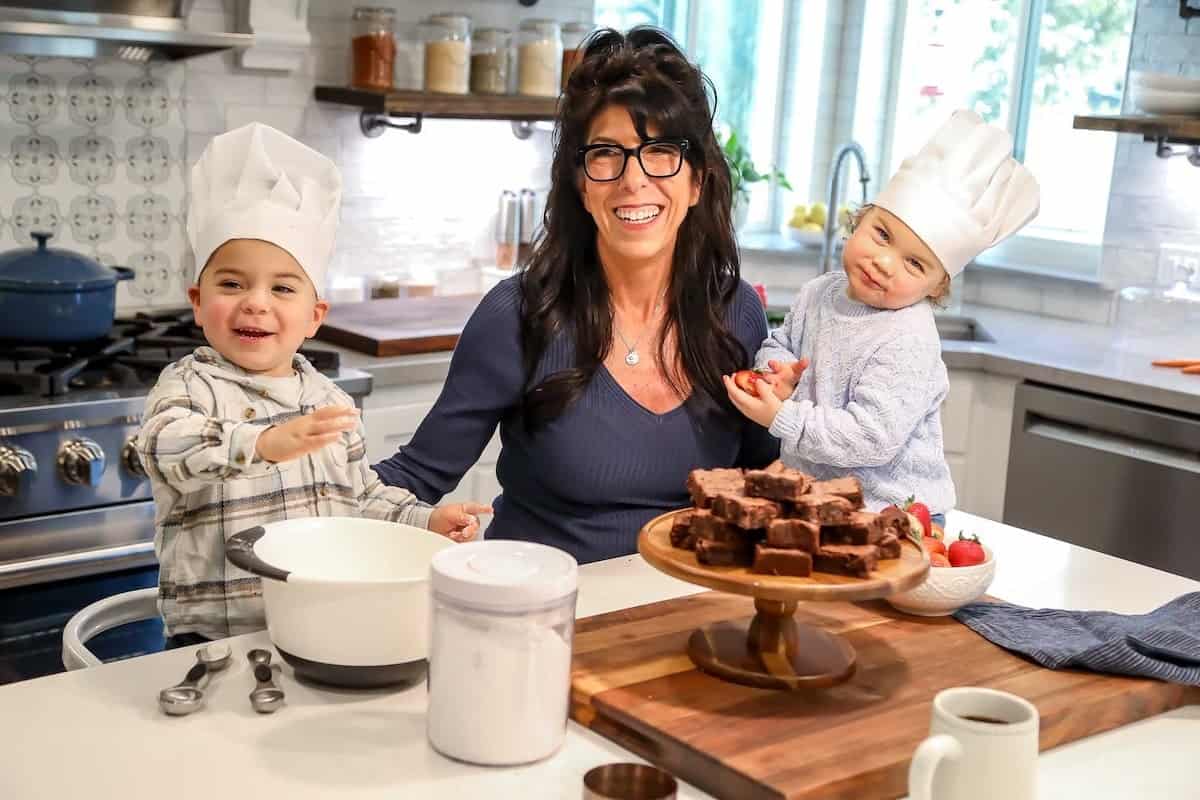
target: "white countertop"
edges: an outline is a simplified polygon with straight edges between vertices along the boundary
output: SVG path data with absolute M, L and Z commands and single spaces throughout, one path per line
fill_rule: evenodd
M 517 769 L 479 768 L 450 761 L 430 750 L 424 735 L 425 685 L 399 693 L 332 691 L 298 684 L 285 666 L 282 682 L 288 705 L 272 716 L 257 716 L 245 697 L 254 684 L 245 661 L 246 650 L 269 645 L 265 632 L 230 639 L 236 661 L 210 683 L 208 707 L 189 717 L 167 718 L 156 707 L 157 690 L 181 678 L 195 657 L 188 648 L 0 687 L 0 798 L 60 800 L 91 797 L 178 799 L 232 795 L 265 799 L 340 798 L 503 798 L 573 800 L 580 796 L 582 773 L 600 763 L 641 759 L 572 722 L 562 751 L 541 763 Z M 978 533 L 997 553 L 997 576 L 989 593 L 1006 600 L 1033 606 L 1143 613 L 1183 593 L 1200 589 L 1199 583 L 961 513 L 951 514 L 947 533 L 962 529 Z M 1050 799 L 1200 798 L 1200 706 L 1192 706 L 1046 752 L 1040 759 L 1040 797 Z M 581 617 L 703 591 L 654 571 L 638 557 L 627 557 L 582 567 L 578 611 Z M 709 797 L 691 787 L 681 785 L 680 799 Z

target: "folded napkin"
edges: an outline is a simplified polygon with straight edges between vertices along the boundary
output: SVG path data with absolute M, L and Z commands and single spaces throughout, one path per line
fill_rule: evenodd
M 1170 682 L 1200 686 L 1200 591 L 1181 596 L 1145 615 L 1123 615 L 1109 612 L 1033 609 L 1001 602 L 976 602 L 959 609 L 953 616 L 993 643 L 1026 656 L 1048 669 L 1074 668 L 1106 673 L 1155 678 Z

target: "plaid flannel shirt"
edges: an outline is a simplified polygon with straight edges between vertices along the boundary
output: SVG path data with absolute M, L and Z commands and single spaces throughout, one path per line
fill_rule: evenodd
M 288 462 L 270 463 L 256 457 L 257 438 L 265 429 L 329 405 L 354 406 L 351 398 L 297 354 L 292 361 L 301 381 L 300 404 L 278 397 L 267 383 L 239 368 L 206 346 L 164 369 L 149 396 L 135 445 L 149 476 L 156 505 L 155 547 L 160 565 L 159 607 L 169 636 L 190 631 L 216 638 L 262 629 L 265 625 L 260 579 L 230 563 L 224 555 L 227 537 L 252 526 L 291 518 L 321 516 L 361 516 L 427 527 L 432 509 L 404 488 L 385 486 L 367 464 L 362 423 L 330 446 Z

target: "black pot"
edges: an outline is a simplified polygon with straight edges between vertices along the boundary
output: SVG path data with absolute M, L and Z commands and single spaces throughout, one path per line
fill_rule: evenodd
M 32 233 L 38 247 L 11 251 L 0 255 L 0 339 L 52 342 L 70 342 L 99 338 L 109 333 L 113 324 L 117 281 L 132 279 L 135 271 L 122 267 L 109 268 L 84 255 L 65 250 L 51 249 L 46 246 L 52 234 Z

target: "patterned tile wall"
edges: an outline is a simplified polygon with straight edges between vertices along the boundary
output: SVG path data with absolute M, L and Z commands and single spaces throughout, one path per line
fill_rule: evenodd
M 180 66 L 0 56 L 0 251 L 33 245 L 31 232 L 52 233 L 51 246 L 85 253 L 106 264 L 134 268 L 136 279 L 119 284 L 118 302 L 124 308 L 182 304 L 185 290 L 179 279 L 185 252 L 182 213 L 185 192 L 183 169 L 186 132 L 182 112 L 183 71 Z

